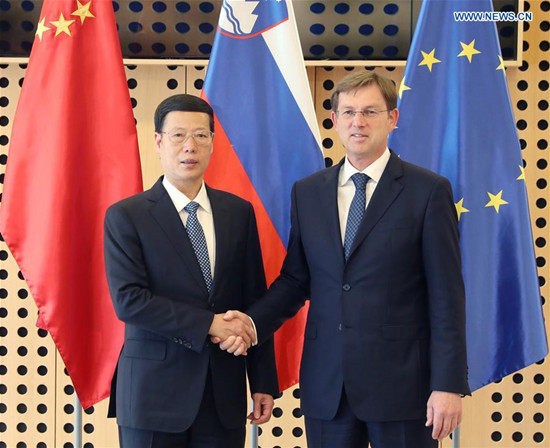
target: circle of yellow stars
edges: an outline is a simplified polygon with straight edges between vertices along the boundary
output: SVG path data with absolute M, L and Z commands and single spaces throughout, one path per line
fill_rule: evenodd
M 55 28 L 55 37 L 56 37 L 63 33 L 71 37 L 71 32 L 70 27 L 77 20 L 65 18 L 64 14 L 60 13 L 58 20 L 51 20 L 47 22 Z M 76 0 L 77 8 L 71 15 L 80 18 L 80 23 L 83 24 L 87 18 L 95 18 L 90 9 L 93 0 L 91 0 L 87 3 L 82 3 L 78 0 Z M 45 33 L 53 30 L 53 28 L 46 26 L 46 15 L 38 22 L 36 34 L 41 42 L 44 34 Z
M 490 199 L 485 206 L 486 208 L 493 207 L 497 214 L 500 210 L 501 205 L 507 205 L 508 203 L 503 197 L 503 190 L 500 190 L 498 193 L 494 194 L 490 192 L 486 192 Z M 455 204 L 456 211 L 457 213 L 459 222 L 462 214 L 470 212 L 471 211 L 464 206 L 464 198 L 462 198 L 457 202 Z M 525 168 L 520 165 L 519 167 L 520 171 L 520 175 L 515 179 L 519 181 L 521 180 L 525 181 Z
M 459 41 L 462 51 L 455 57 L 465 57 L 471 65 L 473 57 L 482 53 L 475 47 L 475 39 L 472 39 L 470 43 Z M 422 59 L 417 66 L 426 66 L 431 73 L 435 65 L 443 62 L 435 56 L 436 50 L 434 47 L 430 52 L 421 50 Z M 489 202 L 484 207 L 493 207 L 497 214 L 499 213 L 500 207 L 509 203 L 503 197 L 503 189 L 495 194 L 488 192 Z M 464 206 L 464 197 L 454 204 L 459 221 L 463 213 L 468 213 L 471 211 Z M 400 84 L 398 91 L 399 99 L 407 91 L 413 89 L 406 84 L 406 77 L 404 76 Z M 499 63 L 495 70 L 501 70 L 505 73 L 504 61 L 501 55 L 497 55 Z M 525 180 L 525 170 L 521 165 L 520 168 L 521 173 L 516 180 Z
M 431 73 L 435 65 L 443 62 L 435 56 L 436 50 L 434 47 L 430 52 L 421 50 L 422 59 L 418 65 L 419 66 L 426 66 Z M 459 42 L 462 50 L 456 57 L 463 57 L 467 58 L 468 62 L 471 63 L 475 55 L 481 54 L 481 51 L 475 48 L 475 38 L 469 44 L 461 41 Z M 398 92 L 400 98 L 402 98 L 403 93 L 411 89 L 411 87 L 406 85 L 406 80 L 403 76 Z M 504 61 L 501 55 L 497 55 L 500 64 L 494 70 L 501 70 L 505 73 Z

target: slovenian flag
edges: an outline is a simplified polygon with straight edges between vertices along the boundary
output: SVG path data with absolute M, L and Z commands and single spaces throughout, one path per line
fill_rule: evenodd
M 294 182 L 324 167 L 318 128 L 291 1 L 277 0 L 224 0 L 202 94 L 214 109 L 216 136 L 214 140 L 214 151 L 205 180 L 210 186 L 232 192 L 253 203 L 257 219 L 268 285 L 277 277 L 285 255 L 290 228 L 290 194 Z M 297 383 L 303 340 L 303 330 L 308 310 L 304 307 L 296 317 L 286 323 L 274 336 L 280 389 L 283 390 Z

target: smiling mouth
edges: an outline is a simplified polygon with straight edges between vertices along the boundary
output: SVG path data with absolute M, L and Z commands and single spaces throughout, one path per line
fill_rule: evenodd
M 181 163 L 185 165 L 194 165 L 198 163 L 198 161 L 196 160 L 190 159 L 188 160 L 184 160 L 179 163 Z

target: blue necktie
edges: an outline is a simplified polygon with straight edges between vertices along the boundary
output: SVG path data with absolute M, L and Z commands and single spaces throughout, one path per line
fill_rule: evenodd
M 369 176 L 362 173 L 357 173 L 350 177 L 355 185 L 356 190 L 349 210 L 345 234 L 344 245 L 345 259 L 347 262 L 355 236 L 365 212 L 366 202 L 366 186 Z
M 186 230 L 199 263 L 206 285 L 208 292 L 210 292 L 212 284 L 212 278 L 208 250 L 202 226 L 200 224 L 197 217 L 197 210 L 200 205 L 196 202 L 193 201 L 188 204 L 184 208 L 189 214 L 186 225 Z

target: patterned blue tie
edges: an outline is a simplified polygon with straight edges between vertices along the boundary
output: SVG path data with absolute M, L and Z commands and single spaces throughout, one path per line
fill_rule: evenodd
M 212 284 L 212 278 L 208 250 L 202 226 L 200 224 L 197 217 L 197 210 L 200 205 L 196 202 L 193 201 L 188 204 L 184 208 L 189 214 L 186 225 L 186 230 L 199 263 L 206 285 L 208 292 L 210 292 Z
M 344 245 L 345 259 L 347 262 L 355 236 L 365 212 L 366 202 L 366 186 L 369 176 L 362 173 L 357 173 L 350 177 L 355 185 L 356 190 L 349 210 L 345 234 Z

